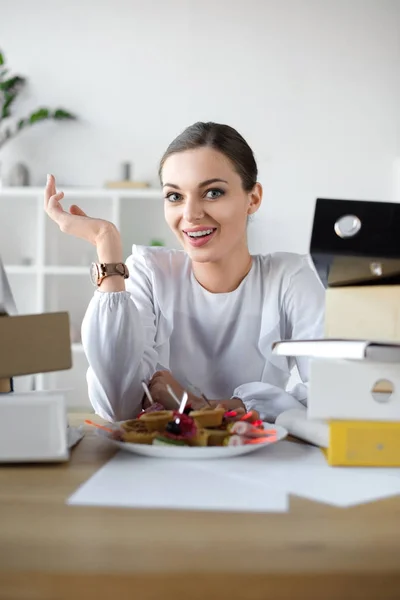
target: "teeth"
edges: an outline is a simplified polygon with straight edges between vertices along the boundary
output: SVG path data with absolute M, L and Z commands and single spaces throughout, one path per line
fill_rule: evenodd
M 190 236 L 188 237 L 199 237 L 211 234 L 213 231 L 213 229 L 209 229 L 207 230 L 192 232 L 188 232 L 186 233 Z

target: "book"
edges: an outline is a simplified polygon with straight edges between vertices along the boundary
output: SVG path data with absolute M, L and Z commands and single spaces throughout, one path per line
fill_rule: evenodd
M 273 342 L 272 347 L 273 354 L 296 357 L 300 356 L 314 358 L 334 359 L 363 360 L 393 363 L 400 362 L 400 344 L 379 342 L 378 341 L 362 340 L 353 339 L 349 340 L 341 339 L 313 339 L 309 340 L 292 340 Z
M 353 420 L 333 420 L 327 421 L 316 419 L 309 419 L 305 408 L 286 410 L 277 417 L 276 424 L 285 428 L 289 434 L 299 439 L 321 448 L 330 466 L 375 467 L 400 467 L 400 422 L 392 422 Z

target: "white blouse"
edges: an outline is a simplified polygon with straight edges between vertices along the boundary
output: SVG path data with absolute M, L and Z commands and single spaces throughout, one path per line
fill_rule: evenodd
M 273 421 L 282 411 L 307 403 L 307 359 L 300 358 L 296 360 L 272 354 L 271 345 L 275 340 L 323 338 L 324 289 L 306 256 L 287 253 L 253 256 L 252 268 L 234 292 L 216 294 L 207 291 L 195 279 L 188 255 L 183 251 L 134 245 L 127 263 L 130 275 L 124 292 L 95 292 L 86 312 L 82 326 L 82 341 L 89 364 L 87 376 L 89 397 L 96 412 L 107 420 L 120 420 L 132 418 L 139 412 L 143 395 L 142 380 L 149 381 L 156 370 L 169 369 L 174 377 L 185 387 L 195 385 L 210 399 L 240 398 L 248 409 L 255 408 L 265 420 Z M 303 384 L 298 384 L 290 393 L 286 389 L 294 363 L 298 368 Z

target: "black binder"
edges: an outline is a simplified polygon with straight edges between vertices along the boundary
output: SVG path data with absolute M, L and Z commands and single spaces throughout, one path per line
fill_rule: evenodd
M 372 201 L 340 200 L 336 199 L 318 198 L 316 201 L 310 247 L 310 254 L 315 267 L 324 286 L 329 287 L 372 285 L 391 285 L 400 284 L 400 205 L 395 203 Z

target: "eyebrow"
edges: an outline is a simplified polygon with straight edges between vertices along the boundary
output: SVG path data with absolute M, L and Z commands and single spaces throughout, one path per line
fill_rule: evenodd
M 213 178 L 204 181 L 199 184 L 198 187 L 199 188 L 212 184 L 212 183 L 221 182 L 228 184 L 228 181 L 225 180 L 220 178 Z M 164 183 L 163 186 L 164 187 L 168 186 L 178 190 L 181 188 L 177 185 L 172 183 Z

